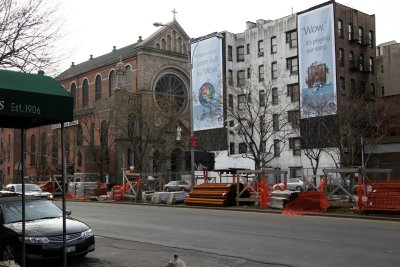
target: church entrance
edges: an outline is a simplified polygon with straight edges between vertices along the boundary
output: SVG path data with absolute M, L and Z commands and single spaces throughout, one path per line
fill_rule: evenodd
M 181 174 L 184 169 L 184 152 L 183 150 L 179 148 L 175 148 L 171 153 L 171 179 L 174 180 L 181 180 Z

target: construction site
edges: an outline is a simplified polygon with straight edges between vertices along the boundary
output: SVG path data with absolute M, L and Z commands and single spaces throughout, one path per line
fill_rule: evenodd
M 190 174 L 181 176 L 182 184 L 188 184 L 188 187 L 177 183 L 176 188 L 166 187 L 170 179 L 158 173 L 138 173 L 125 171 L 120 183 L 116 184 L 101 183 L 85 176 L 70 176 L 65 187 L 67 200 L 93 201 L 118 201 L 167 205 L 177 205 L 215 207 L 238 207 L 262 209 L 273 209 L 288 215 L 300 215 L 310 213 L 327 213 L 338 210 L 345 212 L 361 214 L 380 213 L 400 213 L 400 180 L 392 177 L 392 169 L 332 168 L 323 170 L 324 175 L 316 176 L 305 176 L 297 179 L 300 185 L 294 188 L 291 183 L 293 179 L 288 177 L 288 172 L 280 170 L 246 170 L 233 168 L 211 171 L 196 171 L 193 186 L 190 182 L 191 178 Z M 59 177 L 54 177 L 49 181 L 39 183 L 43 190 L 51 192 L 56 196 L 62 194 L 62 186 Z

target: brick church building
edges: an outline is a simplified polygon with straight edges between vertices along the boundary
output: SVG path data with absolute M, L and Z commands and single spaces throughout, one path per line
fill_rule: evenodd
M 95 57 L 91 55 L 88 60 L 79 64 L 74 64 L 56 77 L 62 86 L 74 96 L 74 121 L 65 124 L 64 133 L 66 162 L 68 173 L 95 175 L 103 181 L 108 173 L 111 182 L 120 182 L 122 178 L 122 170 L 134 166 L 135 170 L 144 173 L 160 172 L 170 176 L 178 175 L 185 171 L 185 151 L 189 150 L 190 122 L 190 111 L 189 94 L 190 82 L 188 52 L 189 37 L 175 19 L 166 26 L 160 28 L 146 39 L 139 38 L 137 42 L 119 49 L 114 47 L 110 53 Z M 26 175 L 43 177 L 59 173 L 61 166 L 61 138 L 60 125 L 51 125 L 26 130 Z M 3 183 L 11 182 L 17 175 L 14 164 L 20 160 L 20 155 L 14 155 L 5 173 Z M 10 137 L 9 144 L 19 142 L 16 131 Z

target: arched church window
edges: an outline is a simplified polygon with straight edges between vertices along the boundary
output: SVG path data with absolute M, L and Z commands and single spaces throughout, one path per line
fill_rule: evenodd
M 163 76 L 157 81 L 155 89 L 155 100 L 158 106 L 162 112 L 169 116 L 175 115 L 181 112 L 185 109 L 187 102 L 187 89 L 181 79 L 175 75 L 171 74 L 168 74 Z
M 128 91 L 132 91 L 132 69 L 130 65 L 128 65 L 124 68 L 126 69 L 125 72 L 126 83 L 126 87 Z
M 169 35 L 167 35 L 167 45 L 166 49 L 167 51 L 171 51 L 172 49 L 171 50 L 172 43 L 171 36 Z
M 74 83 L 71 84 L 70 92 L 73 98 L 73 109 L 76 109 L 76 84 Z
M 89 94 L 88 81 L 86 78 L 83 82 L 82 89 L 82 107 L 87 107 L 88 105 L 88 96 Z
M 36 138 L 34 134 L 33 134 L 30 139 L 30 166 L 34 166 L 36 163 Z
M 161 39 L 161 50 L 165 50 L 166 48 L 166 43 L 165 39 Z
M 41 132 L 40 143 L 40 165 L 44 166 L 46 164 L 47 152 L 47 141 L 46 134 L 44 131 L 42 134 Z
M 116 85 L 116 74 L 115 70 L 112 70 L 109 75 L 109 94 L 110 98 L 112 96 L 112 92 Z
M 79 124 L 76 129 L 76 145 L 78 146 L 82 146 L 83 144 L 83 131 L 81 126 Z
M 102 91 L 101 76 L 100 74 L 96 76 L 95 81 L 95 101 L 97 101 L 101 99 L 102 97 Z

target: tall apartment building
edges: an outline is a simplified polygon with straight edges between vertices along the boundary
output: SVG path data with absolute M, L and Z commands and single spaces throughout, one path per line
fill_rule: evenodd
M 340 109 L 344 103 L 359 99 L 366 101 L 373 101 L 376 91 L 375 58 L 375 16 L 366 14 L 332 0 L 299 13 L 275 20 L 260 20 L 246 23 L 246 30 L 241 33 L 224 32 L 223 53 L 224 98 L 225 104 L 224 116 L 226 123 L 226 148 L 216 153 L 216 169 L 235 168 L 278 168 L 289 171 L 292 178 L 304 174 L 311 174 L 312 163 L 306 152 L 322 152 L 318 155 L 319 173 L 326 167 L 348 166 L 361 165 L 361 157 L 358 143 L 350 145 L 352 137 L 347 135 L 341 117 L 348 115 Z M 323 113 L 318 116 L 302 113 L 305 108 L 304 96 L 313 92 L 322 92 L 329 86 L 333 86 L 331 102 L 324 103 Z M 300 125 L 314 125 L 315 131 L 304 138 L 305 131 Z M 324 117 L 325 127 L 328 123 L 332 129 L 324 130 L 318 117 Z M 318 141 L 318 135 L 332 135 L 330 140 Z M 318 58 L 318 50 L 327 49 L 327 45 L 332 47 L 330 52 L 329 49 Z M 200 131 L 195 133 L 205 140 L 205 131 Z M 323 35 L 313 34 L 325 27 Z M 300 65 L 308 60 L 313 60 L 305 67 Z M 322 60 L 332 61 L 329 69 L 327 64 Z M 328 16 L 322 15 L 325 9 L 328 9 Z M 312 140 L 308 143 L 304 143 L 304 139 Z M 302 22 L 300 17 L 305 18 L 307 22 Z M 327 107 L 333 109 L 326 112 Z

